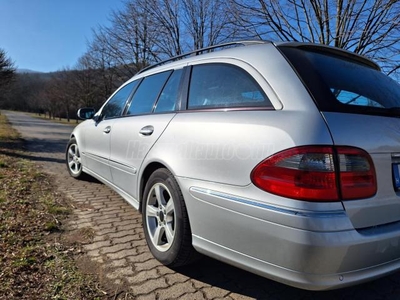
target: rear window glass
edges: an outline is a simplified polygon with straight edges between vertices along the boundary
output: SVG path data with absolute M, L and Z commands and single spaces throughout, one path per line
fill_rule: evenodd
M 283 53 L 291 52 L 287 56 L 294 66 L 313 95 L 317 104 L 322 110 L 351 112 L 360 113 L 368 113 L 372 114 L 396 109 L 400 107 L 400 85 L 395 81 L 381 72 L 363 64 L 343 57 L 328 53 L 292 49 Z M 293 50 L 299 52 L 294 54 Z

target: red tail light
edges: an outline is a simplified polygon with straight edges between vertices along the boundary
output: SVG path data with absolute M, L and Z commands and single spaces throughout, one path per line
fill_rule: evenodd
M 293 199 L 312 201 L 335 201 L 366 198 L 373 196 L 377 189 L 375 171 L 371 158 L 366 152 L 358 148 L 346 147 L 312 146 L 304 146 L 286 150 L 276 154 L 268 158 L 255 167 L 251 174 L 252 182 L 258 187 L 268 192 Z

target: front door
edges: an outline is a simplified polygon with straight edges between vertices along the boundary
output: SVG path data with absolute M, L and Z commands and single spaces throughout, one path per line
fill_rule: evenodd
M 135 81 L 122 86 L 119 90 L 114 93 L 102 108 L 96 115 L 92 122 L 85 131 L 85 146 L 82 153 L 86 162 L 87 168 L 98 176 L 107 181 L 112 182 L 111 172 L 109 167 L 110 147 L 110 140 L 113 130 L 113 125 L 118 118 L 120 118 L 127 102 L 132 93 L 133 89 L 137 86 L 137 82 Z

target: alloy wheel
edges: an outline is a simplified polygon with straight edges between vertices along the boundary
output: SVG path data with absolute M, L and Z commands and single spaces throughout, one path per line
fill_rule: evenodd
M 167 251 L 171 247 L 175 237 L 176 220 L 175 219 L 175 208 L 173 199 L 167 186 L 161 183 L 155 183 L 152 187 L 148 195 L 146 203 L 146 211 L 147 227 L 151 242 L 158 251 L 163 252 Z

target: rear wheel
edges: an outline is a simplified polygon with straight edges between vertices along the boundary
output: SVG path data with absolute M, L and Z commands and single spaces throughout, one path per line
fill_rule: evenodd
M 173 175 L 166 169 L 157 169 L 150 177 L 146 185 L 143 198 L 144 199 L 142 216 L 144 229 L 146 240 L 150 250 L 155 258 L 165 265 L 172 267 L 178 267 L 193 262 L 199 255 L 192 246 L 191 230 L 183 197 L 179 187 Z
M 66 161 L 68 170 L 70 175 L 75 178 L 77 179 L 81 179 L 85 177 L 85 175 L 82 171 L 82 166 L 80 153 L 79 148 L 77 142 L 75 138 L 72 138 L 69 142 L 67 147 L 66 154 Z

